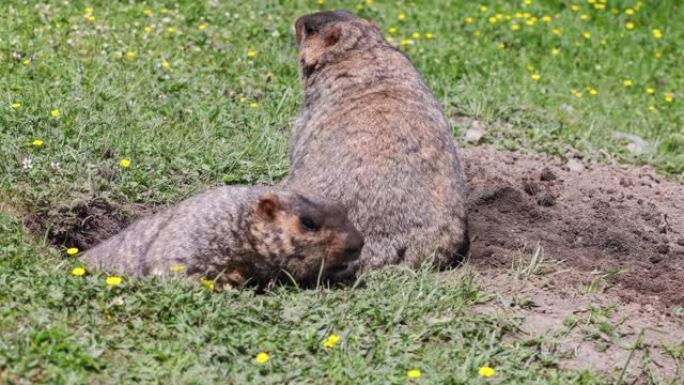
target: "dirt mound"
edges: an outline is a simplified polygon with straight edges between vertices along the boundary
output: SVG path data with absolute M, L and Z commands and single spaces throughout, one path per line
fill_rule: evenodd
M 544 248 L 547 258 L 564 261 L 566 265 L 585 274 L 559 274 L 556 280 L 577 280 L 578 276 L 591 281 L 591 272 L 604 274 L 609 283 L 617 284 L 608 289 L 627 301 L 655 304 L 663 309 L 684 306 L 684 186 L 658 178 L 649 168 L 630 169 L 622 166 L 590 163 L 576 159 L 567 161 L 539 154 L 530 155 L 498 151 L 488 145 L 464 149 L 462 154 L 469 187 L 469 213 L 472 231 L 471 264 L 483 268 L 509 268 L 514 255 L 539 243 Z
M 76 247 L 82 250 L 86 250 L 107 238 L 115 234 L 128 225 L 131 219 L 140 216 L 145 210 L 141 207 L 134 206 L 126 207 L 120 207 L 101 198 L 94 198 L 84 201 L 80 201 L 71 206 L 45 210 L 34 213 L 26 219 L 26 225 L 32 232 L 41 236 L 45 236 L 50 243 L 56 246 Z

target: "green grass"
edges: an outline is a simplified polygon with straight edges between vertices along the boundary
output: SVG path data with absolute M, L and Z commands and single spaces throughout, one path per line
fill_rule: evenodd
M 595 373 L 557 370 L 557 357 L 544 353 L 535 343 L 507 337 L 515 329 L 513 322 L 475 314 L 470 306 L 486 297 L 467 272 L 450 284 L 439 283 L 428 269 L 414 273 L 396 269 L 370 276 L 365 287 L 356 289 L 299 291 L 291 288 L 260 295 L 249 292 L 214 294 L 176 282 L 125 279 L 123 287 L 107 288 L 102 276 L 71 277 L 68 272 L 76 263 L 27 235 L 17 216 L 39 210 L 57 209 L 94 196 L 120 203 L 173 202 L 213 184 L 275 182 L 287 173 L 287 140 L 301 97 L 291 25 L 297 16 L 319 8 L 356 9 L 358 2 L 270 1 L 234 2 L 203 1 L 155 2 L 10 1 L 0 4 L 0 208 L 6 205 L 14 215 L 0 213 L 0 383 L 121 383 L 125 382 L 192 383 L 250 383 L 407 383 L 406 370 L 422 369 L 421 383 L 539 383 L 588 384 L 608 382 Z M 628 163 L 649 164 L 674 179 L 684 179 L 684 68 L 682 8 L 676 1 L 646 2 L 630 17 L 624 10 L 637 7 L 637 2 L 608 1 L 605 11 L 579 0 L 577 13 L 569 9 L 570 3 L 533 1 L 531 5 L 496 0 L 483 13 L 480 3 L 447 1 L 381 2 L 360 6 L 359 13 L 380 23 L 411 57 L 450 116 L 464 115 L 490 123 L 484 140 L 504 148 L 543 151 L 563 156 L 574 148 L 592 157 L 611 156 Z M 636 157 L 610 135 L 614 131 L 632 132 L 650 142 L 652 151 Z M 477 367 L 489 363 L 498 371 L 490 380 L 477 379 Z M 331 333 L 342 335 L 342 343 L 331 350 L 320 344 Z M 533 27 L 514 19 L 517 12 L 528 12 L 538 18 Z M 272 358 L 264 367 L 254 364 L 254 355 L 267 350 Z M 132 161 L 128 169 L 118 166 L 122 158 Z M 652 29 L 662 30 L 663 39 L 654 39 Z M 86 7 L 93 7 L 93 22 L 86 17 Z M 522 27 L 518 32 L 510 28 L 514 21 Z M 628 21 L 636 23 L 632 31 L 624 27 Z M 590 96 L 587 86 L 599 92 Z M 43 146 L 30 145 L 38 138 Z M 463 127 L 453 126 L 455 136 Z

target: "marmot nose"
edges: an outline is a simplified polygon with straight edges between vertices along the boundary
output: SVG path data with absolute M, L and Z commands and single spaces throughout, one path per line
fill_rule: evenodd
M 349 260 L 357 259 L 364 245 L 364 239 L 360 234 L 356 233 L 352 233 L 349 237 L 347 241 L 347 246 L 344 251 L 345 257 Z

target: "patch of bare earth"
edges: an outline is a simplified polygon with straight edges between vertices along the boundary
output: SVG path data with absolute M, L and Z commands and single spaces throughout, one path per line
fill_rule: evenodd
M 627 372 L 633 383 L 641 383 L 651 376 L 684 381 L 676 351 L 684 351 L 684 324 L 680 314 L 684 301 L 684 186 L 659 178 L 650 169 L 593 163 L 579 159 L 564 160 L 544 155 L 498 151 L 488 145 L 463 149 L 462 156 L 469 187 L 469 212 L 473 242 L 469 262 L 481 276 L 483 288 L 497 296 L 496 300 L 482 306 L 480 310 L 520 319 L 520 332 L 533 338 L 549 338 L 549 348 L 561 352 L 564 359 L 561 365 L 576 368 L 591 368 L 604 372 L 619 372 L 634 350 Z M 535 267 L 531 256 L 538 244 L 543 249 L 544 263 Z M 643 334 L 636 350 L 632 348 L 642 330 Z

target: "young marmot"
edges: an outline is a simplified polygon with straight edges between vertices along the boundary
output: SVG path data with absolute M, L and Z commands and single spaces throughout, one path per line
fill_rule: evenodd
M 367 241 L 359 259 L 364 269 L 374 269 L 387 264 L 404 263 L 414 266 L 429 258 L 441 266 L 453 265 L 466 253 L 469 243 L 466 214 L 464 177 L 447 119 L 419 73 L 405 55 L 387 43 L 375 25 L 344 11 L 327 11 L 302 16 L 294 23 L 301 73 L 305 94 L 303 110 L 296 121 L 291 141 L 290 173 L 284 183 L 288 188 L 318 194 L 340 202 L 349 210 L 350 218 Z
M 209 190 L 151 216 L 140 219 L 118 234 L 84 253 L 82 258 L 90 267 L 135 275 L 165 275 L 182 273 L 192 277 L 215 280 L 220 287 L 226 285 L 237 286 L 249 281 L 258 285 L 269 282 L 285 272 L 298 281 L 305 282 L 315 280 L 321 270 L 331 279 L 348 278 L 354 271 L 354 261 L 358 258 L 364 239 L 347 218 L 346 211 L 342 206 L 329 200 L 265 187 L 225 187 Z

